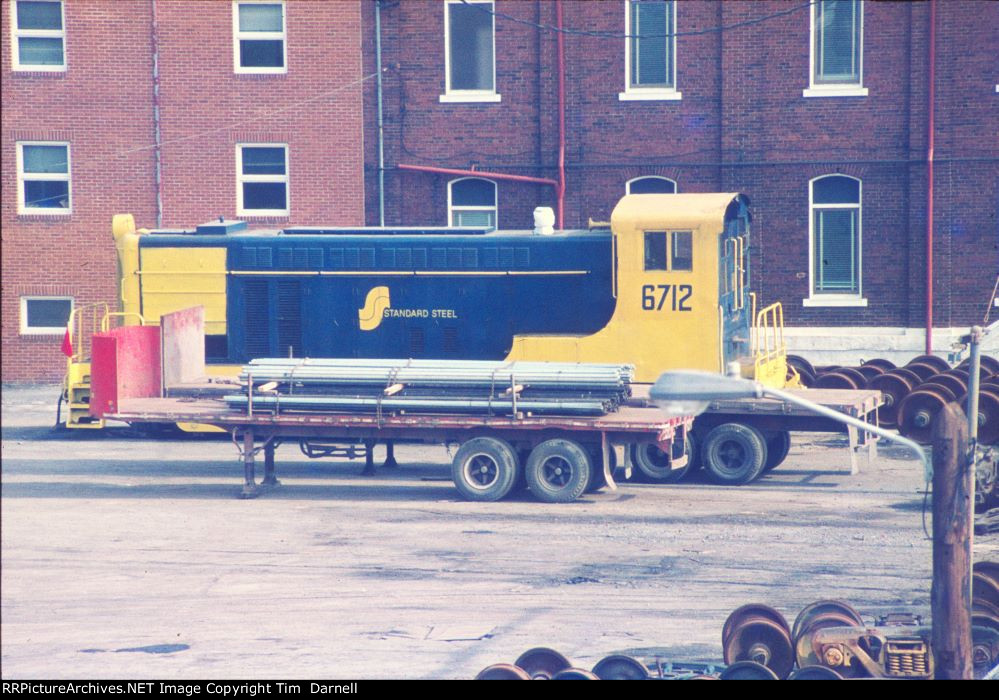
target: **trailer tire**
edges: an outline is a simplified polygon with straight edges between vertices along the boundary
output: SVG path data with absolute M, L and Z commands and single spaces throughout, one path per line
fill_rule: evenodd
M 761 474 L 767 459 L 767 448 L 765 440 L 758 430 L 750 426 L 736 423 L 726 423 L 713 428 L 705 438 L 701 452 L 702 462 L 711 480 L 721 485 L 741 485 L 751 482 Z
M 592 477 L 592 462 L 586 450 L 576 442 L 563 439 L 551 439 L 538 445 L 532 450 L 525 466 L 526 479 L 530 490 L 540 500 L 551 503 L 566 503 L 574 501 L 586 491 Z
M 684 446 L 689 459 L 686 465 L 677 469 L 672 469 L 670 456 L 663 452 L 654 441 L 645 441 L 637 443 L 632 446 L 632 460 L 637 469 L 637 474 L 641 481 L 648 483 L 666 484 L 677 483 L 684 479 L 691 469 L 690 458 L 691 443 L 688 437 Z
M 515 450 L 504 440 L 492 437 L 478 437 L 469 440 L 461 445 L 452 462 L 452 478 L 456 488 L 466 499 L 476 501 L 497 501 L 507 496 L 516 483 L 519 471 L 519 462 Z
M 769 436 L 766 441 L 767 449 L 767 458 L 763 469 L 763 473 L 769 472 L 784 462 L 789 452 L 791 441 L 791 436 L 789 431 L 780 431 Z

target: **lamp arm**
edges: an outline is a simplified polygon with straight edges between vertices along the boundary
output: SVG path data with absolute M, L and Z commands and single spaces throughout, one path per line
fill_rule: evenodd
M 933 480 L 933 468 L 929 457 L 920 445 L 909 439 L 888 430 L 818 404 L 785 391 L 762 386 L 762 394 L 801 406 L 821 415 L 876 435 L 888 441 L 898 443 L 910 448 L 918 457 L 923 464 L 925 480 L 929 482 Z

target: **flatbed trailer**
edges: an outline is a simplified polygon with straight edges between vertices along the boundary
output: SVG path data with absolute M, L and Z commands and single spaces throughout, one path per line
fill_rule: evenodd
M 243 498 L 258 496 L 262 487 L 277 486 L 275 452 L 282 442 L 297 441 L 307 454 L 307 447 L 330 454 L 339 446 L 364 444 L 369 469 L 372 465 L 372 447 L 380 442 L 389 446 L 388 458 L 394 460 L 390 447 L 397 442 L 459 445 L 452 464 L 452 477 L 458 490 L 469 500 L 493 501 L 507 496 L 523 475 L 533 495 L 546 502 L 569 502 L 595 487 L 616 488 L 612 472 L 618 464 L 629 472 L 632 452 L 653 448 L 667 456 L 672 469 L 682 469 L 687 461 L 685 442 L 693 417 L 669 417 L 655 407 L 622 406 L 618 411 L 599 416 L 481 416 L 450 414 L 277 413 L 250 409 L 245 412 L 228 408 L 220 398 L 151 397 L 120 399 L 114 412 L 103 417 L 133 424 L 166 424 L 189 423 L 214 426 L 229 432 L 241 455 L 244 468 Z M 259 485 L 255 479 L 255 457 L 263 451 L 265 476 Z
M 847 434 L 850 454 L 850 475 L 859 473 L 858 454 L 865 450 L 869 464 L 873 460 L 878 439 L 876 435 L 814 413 L 800 405 L 770 397 L 715 400 L 694 421 L 691 438 L 693 453 L 687 469 L 703 463 L 714 481 L 733 485 L 747 483 L 782 463 L 788 454 L 792 432 L 826 432 Z M 816 404 L 878 426 L 878 410 L 884 403 L 882 392 L 870 389 L 785 389 L 790 393 Z M 641 384 L 632 386 L 633 395 L 630 404 L 637 406 L 650 406 L 649 391 L 651 385 Z M 661 481 L 673 481 L 685 476 L 684 470 L 662 473 Z M 754 433 L 764 441 L 762 455 L 755 455 Z M 639 461 L 637 465 L 644 473 L 649 466 Z

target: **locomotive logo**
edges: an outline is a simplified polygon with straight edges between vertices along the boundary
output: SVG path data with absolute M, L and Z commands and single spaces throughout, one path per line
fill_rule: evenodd
M 376 329 L 381 323 L 386 309 L 390 308 L 390 295 L 388 286 L 379 286 L 371 289 L 367 294 L 363 308 L 358 310 L 358 315 L 360 330 L 365 331 L 370 331 Z
M 358 310 L 359 328 L 363 331 L 372 331 L 379 327 L 385 318 L 413 319 L 459 319 L 457 311 L 452 308 L 391 308 L 389 287 L 385 286 L 371 288 L 366 297 L 364 306 Z

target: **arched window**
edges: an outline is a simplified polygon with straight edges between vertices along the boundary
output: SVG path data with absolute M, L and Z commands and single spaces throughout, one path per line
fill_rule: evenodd
M 861 297 L 861 180 L 843 175 L 828 175 L 813 179 L 810 183 L 810 219 L 811 291 L 813 297 L 832 295 Z
M 678 190 L 676 182 L 667 178 L 658 176 L 637 177 L 626 182 L 626 194 L 637 194 L 664 193 L 675 194 Z
M 492 227 L 497 228 L 497 206 L 496 185 L 494 181 L 478 178 L 461 178 L 448 183 L 448 208 L 450 226 Z

